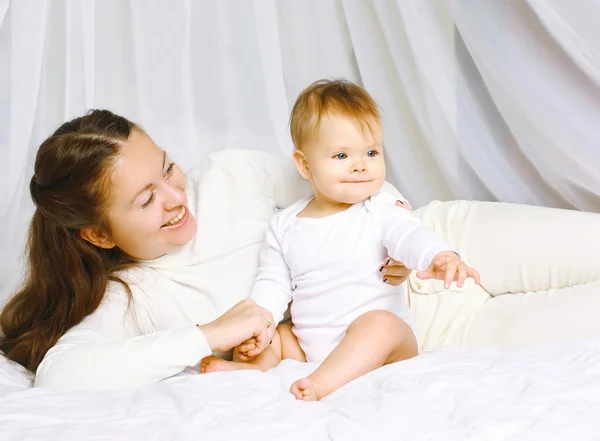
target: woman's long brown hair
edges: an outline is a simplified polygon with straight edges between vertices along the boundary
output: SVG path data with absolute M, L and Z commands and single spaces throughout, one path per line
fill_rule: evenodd
M 30 183 L 30 193 L 36 207 L 29 229 L 27 246 L 28 258 L 27 273 L 22 287 L 9 301 L 0 314 L 0 348 L 7 357 L 35 372 L 46 353 L 64 333 L 97 309 L 103 298 L 108 283 L 112 280 L 123 284 L 130 295 L 129 286 L 115 276 L 115 272 L 135 264 L 134 260 L 128 257 L 117 248 L 108 250 L 99 248 L 81 238 L 80 229 L 87 226 L 98 226 L 110 236 L 110 226 L 107 219 L 108 200 L 110 193 L 110 172 L 122 146 L 137 126 L 126 119 L 105 110 L 96 110 L 64 124 L 40 146 L 36 158 L 34 175 Z

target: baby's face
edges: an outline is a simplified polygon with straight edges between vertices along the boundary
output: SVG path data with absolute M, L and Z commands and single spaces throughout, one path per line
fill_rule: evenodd
M 380 124 L 374 121 L 371 122 L 371 131 L 365 126 L 364 134 L 352 119 L 336 116 L 327 116 L 322 119 L 318 132 L 314 138 L 305 148 L 303 152 L 307 168 L 305 177 L 311 180 L 316 196 L 324 200 L 336 203 L 354 204 L 363 201 L 379 191 L 385 180 L 385 166 L 382 143 L 382 129 Z

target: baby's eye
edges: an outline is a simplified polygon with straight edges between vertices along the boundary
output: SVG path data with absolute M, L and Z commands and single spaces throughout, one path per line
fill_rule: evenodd
M 378 155 L 379 154 L 378 151 L 374 150 L 372 150 L 367 153 L 368 158 L 369 157 L 374 157 Z
M 344 153 L 339 153 L 335 155 L 334 158 L 339 159 L 346 159 L 347 157 L 348 156 Z

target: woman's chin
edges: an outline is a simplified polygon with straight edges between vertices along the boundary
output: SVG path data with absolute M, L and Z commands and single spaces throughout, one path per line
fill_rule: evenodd
M 161 232 L 164 236 L 164 241 L 176 248 L 182 247 L 191 241 L 197 232 L 197 223 L 195 217 L 189 211 L 185 218 L 185 222 L 180 226 L 165 228 L 161 228 Z
M 187 223 L 181 231 L 178 231 L 177 239 L 179 239 L 177 245 L 182 246 L 188 243 L 192 240 L 195 235 L 197 231 L 197 223 L 195 218 L 190 212 Z

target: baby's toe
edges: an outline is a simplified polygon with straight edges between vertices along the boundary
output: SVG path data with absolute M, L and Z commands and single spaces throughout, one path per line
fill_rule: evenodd
M 299 389 L 297 383 L 299 382 L 295 382 L 291 387 L 290 389 L 290 393 L 298 400 L 302 400 L 303 398 L 303 394 L 302 390 Z

